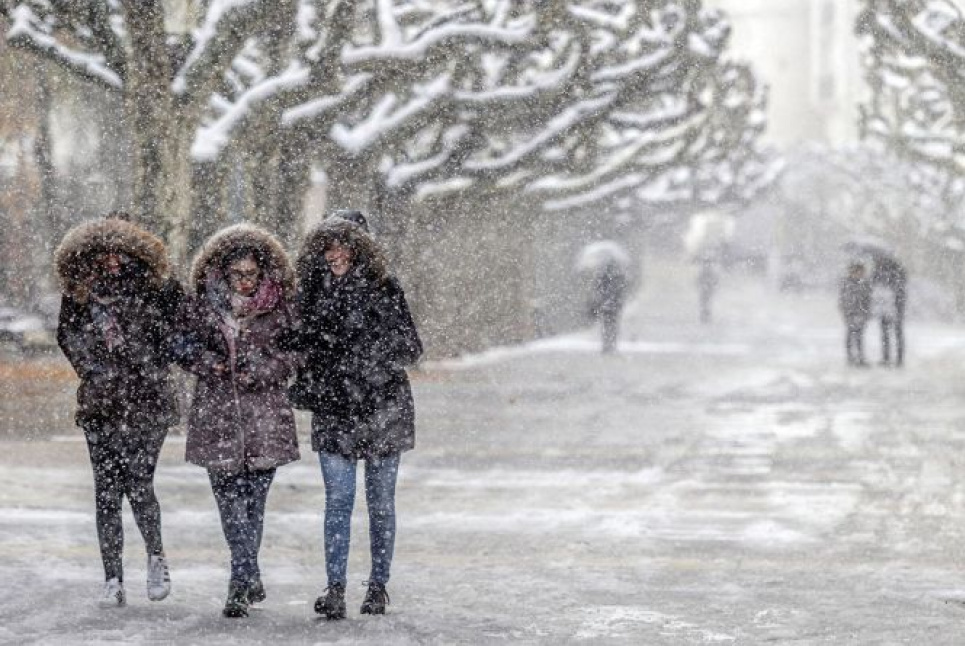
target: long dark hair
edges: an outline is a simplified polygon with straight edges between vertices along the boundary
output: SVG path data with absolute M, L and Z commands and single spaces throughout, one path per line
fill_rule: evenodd
M 338 218 L 333 218 L 325 221 L 308 234 L 296 259 L 296 272 L 303 291 L 316 291 L 324 282 L 324 278 L 331 275 L 328 264 L 324 259 L 324 253 L 336 243 L 350 250 L 353 256 L 351 273 L 379 285 L 385 282 L 389 276 L 384 252 L 374 238 L 355 224 Z

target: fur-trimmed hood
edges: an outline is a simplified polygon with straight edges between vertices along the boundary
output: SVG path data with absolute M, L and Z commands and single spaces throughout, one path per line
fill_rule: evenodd
M 384 254 L 380 246 L 373 237 L 356 224 L 338 217 L 334 217 L 325 220 L 311 230 L 303 242 L 296 261 L 296 268 L 300 280 L 309 282 L 318 277 L 319 271 L 328 267 L 324 259 L 324 252 L 333 242 L 352 249 L 354 255 L 352 272 L 360 271 L 377 282 L 381 283 L 388 279 L 388 270 Z
M 130 222 L 113 218 L 104 218 L 83 223 L 70 230 L 64 237 L 54 254 L 55 266 L 64 293 L 81 302 L 86 302 L 88 295 L 87 278 L 91 271 L 94 254 L 99 251 L 111 251 L 123 253 L 137 259 L 146 266 L 150 282 L 160 288 L 168 277 L 170 269 L 165 245 L 158 237 Z
M 217 232 L 207 240 L 196 256 L 192 264 L 190 278 L 192 291 L 200 296 L 205 290 L 206 280 L 211 269 L 219 267 L 223 258 L 229 253 L 240 247 L 249 247 L 263 254 L 268 267 L 262 267 L 265 275 L 284 287 L 285 293 L 290 296 L 294 293 L 294 274 L 291 262 L 282 245 L 275 236 L 262 228 L 244 223 L 231 226 Z

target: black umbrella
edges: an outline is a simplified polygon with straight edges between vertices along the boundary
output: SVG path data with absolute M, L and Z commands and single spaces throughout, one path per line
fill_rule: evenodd
M 850 255 L 868 257 L 876 262 L 880 259 L 886 259 L 898 262 L 897 257 L 888 243 L 878 238 L 867 236 L 856 238 L 849 240 L 842 245 L 842 249 Z
M 870 260 L 872 266 L 871 271 L 871 279 L 873 283 L 885 285 L 895 290 L 896 296 L 903 308 L 907 279 L 907 272 L 903 264 L 887 243 L 872 237 L 863 237 L 850 240 L 842 245 L 843 250 L 854 257 Z

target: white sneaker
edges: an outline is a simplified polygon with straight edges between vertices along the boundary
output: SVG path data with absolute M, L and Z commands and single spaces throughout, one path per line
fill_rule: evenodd
M 117 578 L 110 578 L 105 584 L 101 595 L 98 600 L 98 605 L 102 607 L 122 607 L 126 605 L 126 597 L 122 582 Z
M 147 590 L 148 598 L 152 601 L 161 601 L 169 595 L 171 588 L 169 569 L 164 555 L 149 555 L 147 569 Z

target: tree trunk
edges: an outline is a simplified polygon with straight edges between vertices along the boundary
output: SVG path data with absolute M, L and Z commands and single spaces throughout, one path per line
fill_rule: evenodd
M 214 161 L 193 164 L 192 171 L 191 196 L 192 197 L 191 216 L 188 227 L 186 256 L 190 257 L 198 250 L 206 239 L 228 221 L 228 202 L 227 189 L 230 166 L 230 162 L 223 159 Z
M 167 240 L 174 265 L 182 268 L 187 262 L 189 217 L 191 204 L 191 176 L 190 148 L 197 119 L 194 111 L 178 104 L 177 97 L 169 90 L 173 74 L 167 50 L 163 7 L 155 0 L 126 3 L 131 44 L 134 55 L 130 57 L 127 82 L 124 89 L 126 114 L 132 135 L 134 186 L 133 195 L 134 209 L 145 226 Z
M 38 118 L 37 135 L 34 145 L 34 154 L 39 176 L 40 188 L 40 209 L 42 226 L 47 234 L 51 236 L 59 236 L 61 232 L 61 223 L 56 221 L 54 213 L 55 187 L 54 189 L 55 172 L 52 157 L 50 126 L 50 109 L 52 105 L 52 101 L 45 63 L 36 60 L 34 67 L 37 82 L 36 107 Z
M 50 112 L 52 101 L 47 69 L 44 63 L 36 61 L 34 66 L 36 82 L 36 112 L 38 120 L 36 138 L 34 142 L 34 159 L 37 169 L 39 185 L 39 203 L 36 207 L 39 217 L 35 218 L 32 226 L 35 239 L 39 241 L 59 239 L 66 228 L 55 205 L 55 169 L 53 164 L 52 143 L 50 128 Z M 54 282 L 50 271 L 47 275 L 35 276 L 39 281 L 30 281 L 34 286 L 42 291 L 47 291 Z
M 344 155 L 328 159 L 324 169 L 327 178 L 326 185 L 326 211 L 330 212 L 337 209 L 351 208 L 360 210 L 366 213 L 371 213 L 376 203 L 375 179 L 376 173 L 366 159 Z
M 185 263 L 189 247 L 192 171 L 190 157 L 191 130 L 184 127 L 171 109 L 166 116 L 144 105 L 145 101 L 137 97 L 137 90 L 132 90 L 131 94 L 138 98 L 128 99 L 132 113 L 134 158 L 132 168 L 134 174 L 133 209 L 147 228 L 167 240 L 173 263 L 180 266 Z
M 250 141 L 257 142 L 254 146 L 246 146 L 243 152 L 245 185 L 245 218 L 276 234 L 275 212 L 278 189 L 277 175 L 278 151 L 276 138 L 270 136 L 266 131 L 270 126 L 262 122 L 254 130 Z
M 949 278 L 954 296 L 955 313 L 960 320 L 965 319 L 965 277 L 965 255 L 958 252 L 953 252 L 948 254 L 951 260 L 949 264 L 951 269 Z
M 311 166 L 307 140 L 300 135 L 294 134 L 284 138 L 280 148 L 277 169 L 277 183 L 276 227 L 283 242 L 291 248 L 295 247 L 301 238 L 305 216 L 304 201 L 311 182 Z

